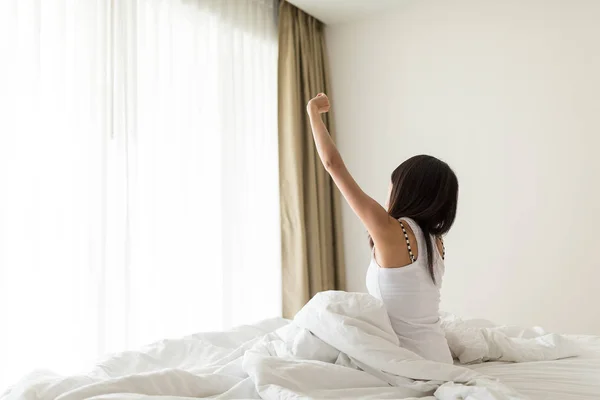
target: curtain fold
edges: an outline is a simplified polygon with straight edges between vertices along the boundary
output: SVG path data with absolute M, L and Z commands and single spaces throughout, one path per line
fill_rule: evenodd
M 279 128 L 280 192 L 282 256 L 282 286 L 283 316 L 290 318 L 316 293 L 325 290 L 344 290 L 345 278 L 341 231 L 339 196 L 329 176 L 322 166 L 314 145 L 306 109 L 307 102 L 319 92 L 328 93 L 327 62 L 323 23 L 283 0 L 279 7 L 278 111 Z M 331 112 L 323 116 L 332 136 L 335 134 Z

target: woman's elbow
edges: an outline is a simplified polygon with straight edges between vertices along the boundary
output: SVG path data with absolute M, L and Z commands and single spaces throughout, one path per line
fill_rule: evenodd
M 344 167 L 344 164 L 342 159 L 338 156 L 339 157 L 334 157 L 328 158 L 323 160 L 323 164 L 326 171 L 330 173 L 337 171 Z

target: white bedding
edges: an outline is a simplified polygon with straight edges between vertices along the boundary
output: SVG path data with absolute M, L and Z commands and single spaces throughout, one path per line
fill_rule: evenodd
M 473 369 L 484 374 L 497 378 L 520 393 L 534 400 L 567 400 L 600 399 L 600 338 L 578 338 L 582 344 L 593 340 L 597 350 L 593 353 L 576 358 L 554 361 L 515 363 L 492 362 L 488 363 L 468 365 Z
M 501 361 L 521 363 L 527 362 L 557 360 L 582 354 L 585 350 L 585 343 L 563 335 L 545 332 L 541 327 L 525 328 L 513 326 L 497 326 L 486 320 L 463 320 L 450 314 L 444 314 L 442 318 L 442 324 L 448 344 L 455 359 L 457 359 L 463 364 L 480 363 L 490 361 Z
M 521 373 L 528 373 L 534 363 L 502 365 L 492 364 L 464 367 L 428 361 L 400 347 L 381 302 L 366 294 L 338 292 L 323 292 L 314 297 L 291 323 L 281 319 L 268 320 L 254 326 L 242 327 L 229 332 L 200 334 L 181 339 L 158 342 L 140 351 L 118 354 L 99 363 L 88 375 L 61 377 L 48 372 L 38 372 L 26 377 L 0 399 L 4 400 L 25 399 L 30 400 L 47 399 L 66 400 L 163 399 L 216 398 L 220 399 L 253 398 L 275 399 L 288 398 L 406 399 L 410 398 L 488 400 L 524 399 L 528 395 L 537 395 L 531 386 L 519 385 L 518 377 L 506 373 L 509 367 L 522 366 Z M 571 355 L 578 350 L 568 338 L 531 332 L 527 334 L 464 322 L 452 317 L 446 317 L 444 326 L 453 352 L 463 360 L 494 359 L 546 360 Z M 544 361 L 550 363 L 580 362 L 598 363 L 592 356 L 586 359 Z M 590 385 L 586 390 L 590 393 L 595 389 Z

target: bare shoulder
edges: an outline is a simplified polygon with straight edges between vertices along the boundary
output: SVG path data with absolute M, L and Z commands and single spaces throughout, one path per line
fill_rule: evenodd
M 415 235 L 412 229 L 406 222 L 402 223 L 396 219 L 391 219 L 389 233 L 386 237 L 375 242 L 375 258 L 380 267 L 385 268 L 400 268 L 412 264 L 412 259 L 417 260 L 419 252 Z

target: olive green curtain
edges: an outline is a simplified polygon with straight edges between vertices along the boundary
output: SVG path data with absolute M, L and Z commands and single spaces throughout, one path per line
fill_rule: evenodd
M 281 1 L 279 11 L 278 109 L 282 255 L 283 316 L 290 318 L 315 294 L 324 290 L 344 290 L 345 278 L 341 231 L 339 195 L 331 179 L 322 166 L 315 148 L 306 111 L 306 103 L 319 92 L 329 93 L 324 28 L 322 23 L 289 3 Z M 331 134 L 335 135 L 331 113 L 323 115 Z

